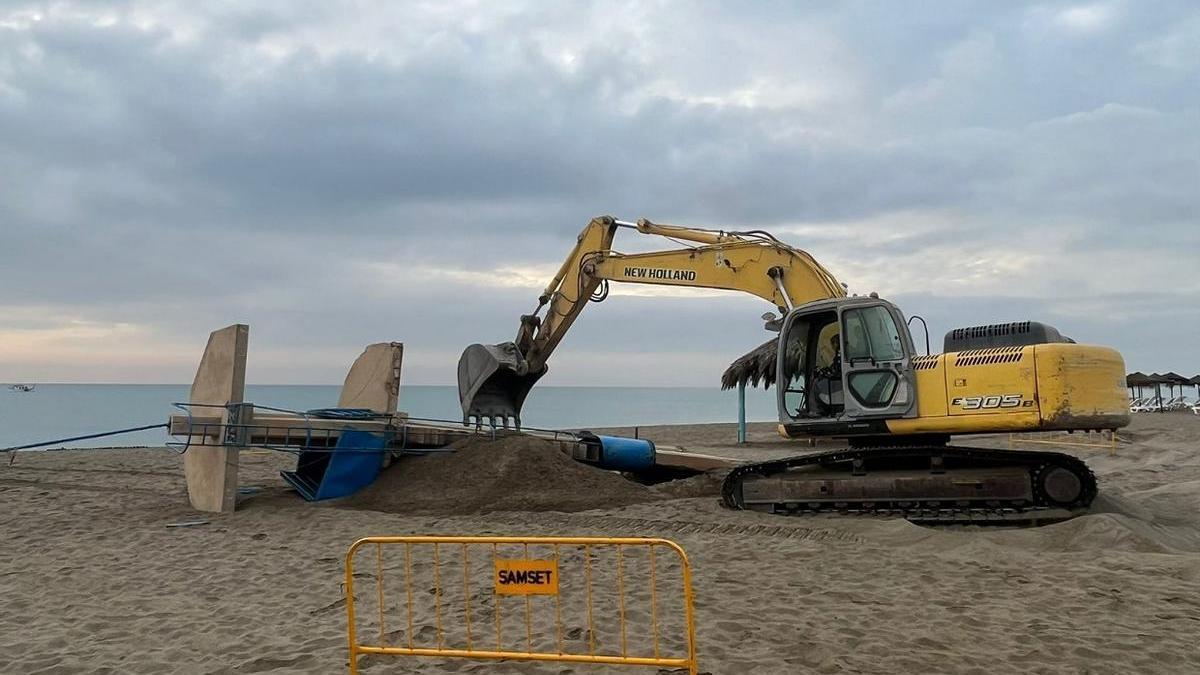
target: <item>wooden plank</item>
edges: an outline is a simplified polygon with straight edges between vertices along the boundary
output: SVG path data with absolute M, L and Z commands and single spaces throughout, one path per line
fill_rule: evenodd
M 172 415 L 169 419 L 169 434 L 173 436 L 184 436 L 206 434 L 215 438 L 219 435 L 223 419 L 221 415 Z M 192 438 L 192 443 L 204 443 L 205 439 Z
M 699 471 L 707 471 L 719 469 L 729 469 L 741 464 L 743 460 L 691 452 L 668 446 L 656 445 L 656 465 L 677 468 L 684 468 Z

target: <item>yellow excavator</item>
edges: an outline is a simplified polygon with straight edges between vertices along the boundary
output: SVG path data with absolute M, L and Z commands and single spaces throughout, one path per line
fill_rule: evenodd
M 954 329 L 946 335 L 943 354 L 917 354 L 904 317 L 898 308 L 875 294 L 848 296 L 845 287 L 809 254 L 784 243 L 765 231 L 723 231 L 656 224 L 644 219 L 631 223 L 606 216 L 593 219 L 538 301 L 534 313 L 522 316 L 515 342 L 469 346 L 458 361 L 458 380 L 464 423 L 520 427 L 520 412 L 531 387 L 546 373 L 548 359 L 586 304 L 606 298 L 610 282 L 727 289 L 749 293 L 771 302 L 782 315 L 764 314 L 768 330 L 777 331 L 775 376 L 780 432 L 786 438 L 845 438 L 849 447 L 739 466 L 723 481 L 722 500 L 727 507 L 791 514 L 825 511 L 891 513 L 928 520 L 970 521 L 1053 519 L 1085 511 L 1097 492 L 1094 476 L 1082 460 L 1063 453 L 964 447 L 950 444 L 951 435 L 1011 432 L 1115 430 L 1130 423 L 1122 358 L 1114 348 L 1077 344 L 1043 323 L 1027 321 Z M 623 228 L 681 243 L 682 248 L 624 255 L 611 249 L 614 236 Z

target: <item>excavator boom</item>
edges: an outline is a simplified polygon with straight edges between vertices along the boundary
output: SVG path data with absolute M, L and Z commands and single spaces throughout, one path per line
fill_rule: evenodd
M 617 282 L 737 290 L 763 298 L 785 313 L 795 306 L 816 300 L 845 297 L 844 287 L 808 253 L 784 244 L 763 231 L 720 231 L 656 224 L 644 219 L 631 223 L 604 216 L 593 219 L 581 232 L 574 247 L 540 297 L 534 313 L 522 317 L 515 341 L 493 345 L 473 344 L 465 350 L 458 364 L 458 382 L 464 422 L 486 420 L 498 426 L 520 425 L 520 411 L 531 388 L 546 372 L 548 359 L 587 303 L 605 299 L 608 282 Z M 698 245 L 647 253 L 623 254 L 611 249 L 617 229 L 631 229 L 643 234 Z

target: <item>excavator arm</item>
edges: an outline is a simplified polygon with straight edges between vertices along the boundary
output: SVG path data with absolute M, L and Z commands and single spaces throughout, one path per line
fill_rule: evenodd
M 799 304 L 846 295 L 843 286 L 807 253 L 787 245 L 762 231 L 729 232 L 656 224 L 644 219 L 632 224 L 606 216 L 593 219 L 578 236 L 577 243 L 543 293 L 533 314 L 523 315 L 515 342 L 492 345 L 473 344 L 464 351 L 458 366 L 459 394 L 465 419 L 508 426 L 510 420 L 520 427 L 520 412 L 528 392 L 546 372 L 548 359 L 587 303 L 605 299 L 609 282 L 620 282 L 734 290 L 749 293 L 767 300 L 784 312 Z M 634 229 L 643 234 L 698 244 L 677 249 L 624 255 L 611 249 L 617 229 Z

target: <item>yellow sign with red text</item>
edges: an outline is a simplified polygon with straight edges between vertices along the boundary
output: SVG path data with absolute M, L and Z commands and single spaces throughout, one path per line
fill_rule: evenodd
M 557 561 L 552 559 L 496 559 L 494 565 L 494 588 L 497 595 L 558 595 L 559 591 L 558 568 Z

